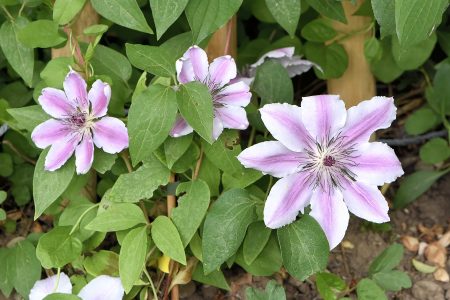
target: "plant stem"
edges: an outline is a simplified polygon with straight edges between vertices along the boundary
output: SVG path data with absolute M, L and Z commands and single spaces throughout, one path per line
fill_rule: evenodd
M 54 289 L 53 288 L 53 293 L 57 293 L 55 292 L 57 291 L 60 279 L 60 268 L 58 268 L 57 271 L 57 277 Z
M 14 18 L 10 13 L 5 6 L 1 5 L 3 6 L 1 6 L 6 15 L 10 20 L 11 21 L 13 22 L 15 20 Z
M 99 203 L 96 204 L 86 209 L 80 216 L 76 222 L 73 226 L 71 231 L 70 231 L 69 235 L 72 235 L 80 224 L 83 217 L 90 211 L 94 208 L 99 206 Z
M 252 127 L 249 138 L 247 148 L 251 146 L 252 146 L 255 136 L 256 132 L 256 128 L 254 127 Z
M 153 294 L 154 299 L 157 300 L 158 300 L 157 292 L 154 285 L 152 280 L 145 266 L 143 270 L 143 271 L 147 277 L 149 281 Z
M 269 181 L 265 197 L 267 199 L 268 196 L 273 183 L 273 177 L 271 176 L 269 176 Z
M 202 142 L 201 145 L 199 159 L 197 161 L 196 165 L 192 178 L 192 180 L 196 180 L 198 176 L 201 166 L 203 159 L 204 151 L 204 147 Z

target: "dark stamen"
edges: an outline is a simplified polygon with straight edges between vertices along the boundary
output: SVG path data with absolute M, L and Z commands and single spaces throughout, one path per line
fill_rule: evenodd
M 326 156 L 323 160 L 323 164 L 328 167 L 329 167 L 333 166 L 336 162 L 336 160 L 331 156 Z

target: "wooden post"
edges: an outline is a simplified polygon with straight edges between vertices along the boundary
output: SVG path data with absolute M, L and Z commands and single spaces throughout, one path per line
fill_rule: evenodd
M 206 51 L 208 54 L 208 59 L 212 60 L 217 57 L 225 55 L 230 55 L 235 58 L 237 54 L 237 21 L 236 16 L 233 16 L 232 19 L 213 34 L 207 46 Z
M 369 64 L 364 55 L 364 43 L 367 38 L 371 36 L 371 30 L 355 35 L 341 41 L 348 55 L 349 61 L 348 67 L 344 74 L 339 78 L 335 79 L 331 79 L 327 81 L 327 86 L 329 94 L 338 94 L 345 101 L 347 108 L 355 105 L 364 100 L 371 99 L 376 93 L 376 89 L 375 80 L 371 72 Z M 348 1 L 342 1 L 347 19 L 348 24 L 344 24 L 333 20 L 333 27 L 339 32 L 348 33 L 356 32 L 369 27 L 372 21 L 371 17 L 353 16 L 353 14 L 365 0 L 358 0 L 357 5 L 353 5 Z

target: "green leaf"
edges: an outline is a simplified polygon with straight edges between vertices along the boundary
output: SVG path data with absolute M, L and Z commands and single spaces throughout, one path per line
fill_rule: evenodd
M 8 153 L 4 153 L 0 152 L 0 176 L 5 177 L 12 175 L 13 171 L 13 161 L 11 155 Z
M 108 47 L 101 45 L 97 45 L 95 48 L 95 52 L 91 62 L 96 74 L 101 74 L 110 76 L 114 80 L 120 80 L 126 82 L 130 79 L 132 72 L 132 68 L 130 63 L 126 57 L 122 54 Z M 114 89 L 114 85 L 112 88 Z
M 198 179 L 200 179 L 204 181 L 208 184 L 211 196 L 214 197 L 219 195 L 220 175 L 220 170 L 206 157 L 205 156 L 198 175 Z
M 376 61 L 380 60 L 382 58 L 383 52 L 381 45 L 379 41 L 379 40 L 374 37 L 365 40 L 364 45 L 364 52 L 365 56 L 369 62 Z
M 391 39 L 384 39 L 379 42 L 382 49 L 382 54 L 380 59 L 371 61 L 371 69 L 376 78 L 381 81 L 385 83 L 389 83 L 398 78 L 403 72 L 403 71 L 397 64 L 394 59 L 392 52 L 392 46 Z
M 433 138 L 426 143 L 422 146 L 421 146 L 419 154 L 420 154 L 420 158 L 424 161 L 428 163 L 433 164 L 439 163 L 444 161 L 450 157 L 450 148 L 447 141 L 441 138 Z
M 41 153 L 35 167 L 33 179 L 33 195 L 35 206 L 35 213 L 34 218 L 37 219 L 49 206 L 55 202 L 58 198 L 66 189 L 69 185 L 74 175 L 75 167 L 73 158 L 69 160 L 60 168 L 54 171 L 46 171 L 44 168 L 44 163 L 48 152 L 48 148 Z
M 278 284 L 277 284 L 275 280 L 270 280 L 267 284 L 265 290 L 266 291 L 262 291 L 253 287 L 249 287 L 245 289 L 246 299 L 249 300 L 286 300 L 286 294 L 282 286 Z
M 222 263 L 226 261 L 231 256 L 236 253 L 244 238 L 248 226 L 256 220 L 255 205 L 247 191 L 240 189 L 234 189 L 224 192 L 212 205 L 210 210 L 207 214 L 203 229 L 203 241 L 202 245 L 203 253 L 204 270 L 206 274 L 218 269 Z
M 399 291 L 404 288 L 411 288 L 412 284 L 410 277 L 405 272 L 394 270 L 390 271 L 377 273 L 373 275 L 373 279 L 379 286 L 385 290 L 390 291 Z
M 328 261 L 329 251 L 329 247 L 327 239 L 320 225 L 311 217 L 307 215 L 303 215 L 299 220 L 277 230 L 280 247 L 284 265 L 290 274 L 302 282 L 311 275 L 317 272 L 325 269 Z
M 433 128 L 440 123 L 440 118 L 431 108 L 427 107 L 423 107 L 413 112 L 407 119 L 405 125 L 405 129 L 408 134 L 413 135 L 418 135 L 426 132 Z
M 292 103 L 294 95 L 293 84 L 286 69 L 279 63 L 273 60 L 268 60 L 257 68 L 254 82 L 252 86 L 254 90 L 262 99 L 261 106 L 268 103 Z
M 446 30 L 438 30 L 437 33 L 438 38 L 438 42 L 443 51 L 449 56 L 450 52 L 450 33 L 447 28 Z
M 400 186 L 394 198 L 394 204 L 395 208 L 400 208 L 404 207 L 415 200 L 429 189 L 439 178 L 448 173 L 450 169 L 449 170 L 439 171 L 418 171 L 412 174 L 407 176 L 400 182 Z
M 253 169 L 243 169 L 231 175 L 228 173 L 223 173 L 222 179 L 222 183 L 225 190 L 235 188 L 245 188 L 252 184 L 261 178 L 263 175 L 261 172 Z
M 335 43 L 326 46 L 320 43 L 308 42 L 305 45 L 305 54 L 308 59 L 320 66 L 321 70 L 314 66 L 315 73 L 319 78 L 323 79 L 338 78 L 344 73 L 347 68 L 348 64 L 348 56 L 345 50 L 342 45 Z
M 146 226 L 142 226 L 131 230 L 124 238 L 120 252 L 119 261 L 120 278 L 126 293 L 129 293 L 131 289 L 140 276 L 145 265 L 147 250 L 148 235 Z
M 230 288 L 223 273 L 220 271 L 214 271 L 205 276 L 203 266 L 201 263 L 198 263 L 197 266 L 192 275 L 192 279 L 197 282 L 199 282 L 204 284 L 211 285 L 228 291 L 231 289 Z
M 218 0 L 190 0 L 186 7 L 185 13 L 193 35 L 193 43 L 198 44 L 208 36 L 226 23 L 238 10 L 242 3 L 242 0 L 230 0 L 226 1 Z
M 81 300 L 81 298 L 75 295 L 60 293 L 52 293 L 44 298 L 43 300 Z
M 435 272 L 437 268 L 437 266 L 431 266 L 427 264 L 423 263 L 418 260 L 414 259 L 412 259 L 412 263 L 415 269 L 420 272 L 423 273 L 427 274 Z
M 248 228 L 246 236 L 243 243 L 243 258 L 247 264 L 251 264 L 258 256 L 262 251 L 266 245 L 270 237 L 272 231 L 266 227 L 263 221 L 259 221 L 251 224 Z
M 234 174 L 243 170 L 242 166 L 236 157 L 241 151 L 239 140 L 239 134 L 237 131 L 225 130 L 221 135 L 217 141 L 211 145 L 203 143 L 206 157 L 217 167 L 222 170 L 231 174 Z
M 210 194 L 208 186 L 206 183 L 200 180 L 197 180 L 189 182 L 181 183 L 177 186 L 176 194 L 187 193 L 178 199 L 178 206 L 172 210 L 172 214 L 171 217 L 174 223 L 177 228 L 184 246 L 185 248 L 187 246 L 195 233 L 200 226 L 208 209 L 210 201 Z
M 202 138 L 212 145 L 213 139 L 212 135 L 213 131 L 213 106 L 212 97 L 206 85 L 198 82 L 191 82 L 181 86 L 177 94 L 177 101 L 180 112 L 186 120 Z
M 317 289 L 321 297 L 325 300 L 334 300 L 338 299 L 337 296 L 338 293 L 343 291 L 346 287 L 345 281 L 335 274 L 323 272 L 316 274 L 316 283 Z
M 114 164 L 117 158 L 117 154 L 113 154 L 107 153 L 97 148 L 95 148 L 94 153 L 94 161 L 92 167 L 98 172 L 102 174 L 103 174 L 110 170 Z
M 389 35 L 396 33 L 395 22 L 395 0 L 371 0 L 372 8 L 375 18 L 380 26 L 381 38 L 383 38 Z
M 14 279 L 15 273 L 15 268 L 14 263 L 15 257 L 14 250 L 11 248 L 1 247 L 0 250 L 0 289 L 4 296 L 9 297 L 14 287 L 13 281 L 10 279 Z
M 2 204 L 7 198 L 7 192 L 0 190 L 0 204 Z
M 161 185 L 166 184 L 169 180 L 170 171 L 160 162 L 155 157 L 150 160 L 145 161 L 143 165 L 133 172 L 120 175 L 119 177 L 109 192 L 107 192 L 103 198 L 104 202 L 106 200 L 114 202 L 139 202 L 139 200 L 151 198 L 153 196 L 153 192 Z
M 435 75 L 433 81 L 433 86 L 426 89 L 426 96 L 428 103 L 436 112 L 448 115 L 450 115 L 450 85 L 448 85 L 448 79 L 450 75 L 450 64 L 448 60 L 446 60 L 439 64 Z M 440 124 L 440 117 L 436 116 L 431 120 L 436 120 L 438 118 Z M 428 124 L 432 122 L 428 120 Z
M 55 0 L 53 8 L 53 19 L 61 25 L 64 25 L 70 22 L 81 10 L 86 2 L 86 0 L 73 0 L 69 1 L 65 0 Z
M 101 250 L 95 253 L 91 256 L 86 257 L 83 262 L 83 266 L 88 274 L 95 277 L 102 275 L 107 275 L 115 277 L 119 276 L 119 255 L 114 252 L 105 250 Z
M 313 20 L 305 25 L 301 31 L 301 35 L 306 39 L 313 42 L 325 42 L 332 39 L 337 36 L 336 30 L 331 26 L 331 22 L 329 20 L 321 18 Z
M 341 2 L 340 1 L 332 0 L 306 0 L 307 3 L 315 10 L 320 14 L 326 17 L 339 21 L 343 23 L 347 23 L 344 10 Z
M 266 4 L 270 12 L 275 19 L 281 26 L 282 28 L 286 30 L 291 37 L 295 37 L 295 33 L 298 24 L 301 12 L 301 4 L 300 0 L 266 0 Z
M 147 221 L 141 209 L 137 206 L 133 204 L 129 203 L 113 203 L 104 211 L 99 213 L 85 228 L 89 230 L 104 232 L 116 231 L 128 229 L 133 227 L 139 224 L 145 224 Z
M 36 256 L 36 252 L 35 248 L 31 242 L 27 240 L 23 240 L 16 244 L 12 251 L 8 260 L 8 264 L 13 268 L 14 272 L 10 274 L 9 278 L 12 282 L 17 292 L 24 297 L 27 297 L 29 294 L 31 289 L 36 281 L 40 279 L 41 273 L 41 265 L 39 261 Z
M 38 20 L 29 23 L 20 30 L 18 34 L 18 38 L 22 44 L 28 47 L 33 48 L 47 48 L 55 46 L 61 44 L 68 39 L 59 33 L 59 28 L 58 23 L 50 20 Z
M 17 108 L 7 109 L 7 112 L 18 122 L 17 125 L 20 129 L 24 129 L 28 131 L 28 132 L 32 132 L 34 128 L 43 122 L 49 119 L 51 117 L 44 112 L 40 105 L 34 105 Z
M 367 278 L 363 278 L 357 285 L 357 292 L 358 300 L 381 300 L 388 299 L 385 294 L 383 290 L 372 280 Z
M 166 31 L 180 16 L 184 10 L 189 0 L 150 0 L 150 5 L 153 17 L 155 24 L 157 35 L 157 39 L 160 39 L 161 37 Z
M 58 57 L 49 61 L 43 70 L 41 71 L 40 76 L 45 82 L 49 86 L 56 88 L 63 88 L 63 82 L 70 69 L 73 59 L 70 57 Z
M 84 29 L 83 32 L 85 35 L 89 35 L 96 36 L 100 35 L 104 33 L 108 30 L 108 26 L 103 24 L 94 24 Z
M 442 15 L 448 6 L 448 0 L 423 1 L 421 0 L 395 0 L 395 14 L 396 30 L 401 46 L 405 48 L 412 46 L 428 38 L 435 29 L 442 21 Z M 420 26 L 417 25 L 417 20 L 420 20 Z
M 152 152 L 158 148 L 164 141 L 168 135 L 175 122 L 177 111 L 177 106 L 176 93 L 173 88 L 157 84 L 158 85 L 150 85 L 147 89 L 140 93 L 134 98 L 129 111 L 128 122 L 128 130 L 130 138 L 130 153 L 134 165 L 143 160 L 147 159 L 152 156 Z
M 28 20 L 19 16 L 14 22 L 8 21 L 4 21 L 0 29 L 0 45 L 6 58 L 13 69 L 21 76 L 28 86 L 32 86 L 34 63 L 34 51 L 23 44 L 19 41 L 18 34 L 19 31 L 28 24 Z
M 431 54 L 435 46 L 437 39 L 437 35 L 433 33 L 433 34 L 426 39 L 412 46 L 405 48 L 400 45 L 397 37 L 395 36 L 392 37 L 392 53 L 395 61 L 399 67 L 403 70 L 412 70 L 417 69 L 427 61 Z
M 148 25 L 144 15 L 137 4 L 136 0 L 91 0 L 91 4 L 98 13 L 107 19 L 119 25 L 132 29 L 146 33 L 152 34 L 153 33 L 152 29 Z
M 148 72 L 157 76 L 168 77 L 172 77 L 175 72 L 175 65 L 171 59 L 170 53 L 161 47 L 154 46 L 150 46 L 135 44 L 130 44 L 126 43 L 126 52 L 129 59 L 132 64 L 139 69 L 144 70 Z
M 164 145 L 164 151 L 167 165 L 170 168 L 179 160 L 188 149 L 192 142 L 193 134 L 187 134 L 189 135 L 182 136 L 177 138 L 169 137 L 165 140 Z
M 81 255 L 82 243 L 76 238 L 70 235 L 71 227 L 69 226 L 61 226 L 55 228 L 40 237 L 36 250 L 36 255 L 44 268 L 59 268 L 75 260 Z
M 394 243 L 386 249 L 373 260 L 369 267 L 369 274 L 372 275 L 376 273 L 382 272 L 389 271 L 399 265 L 403 257 L 404 250 L 402 245 Z
M 182 241 L 176 227 L 168 217 L 164 216 L 158 216 L 152 223 L 151 232 L 153 240 L 155 244 L 158 248 L 162 252 L 167 256 L 180 263 L 186 266 L 186 258 Z

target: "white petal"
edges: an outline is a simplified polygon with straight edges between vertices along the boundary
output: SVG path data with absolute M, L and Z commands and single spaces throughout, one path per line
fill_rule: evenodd
M 78 295 L 78 296 L 84 300 L 122 300 L 124 293 L 124 289 L 120 280 L 120 278 L 104 275 L 100 275 L 92 280 L 85 286 L 81 290 Z
M 69 277 L 65 273 L 61 272 L 57 288 L 56 286 L 57 280 L 57 275 L 54 275 L 42 280 L 37 281 L 34 285 L 30 292 L 29 296 L 29 300 L 42 300 L 47 296 L 54 293 L 58 293 L 71 294 L 72 292 L 72 286 Z

